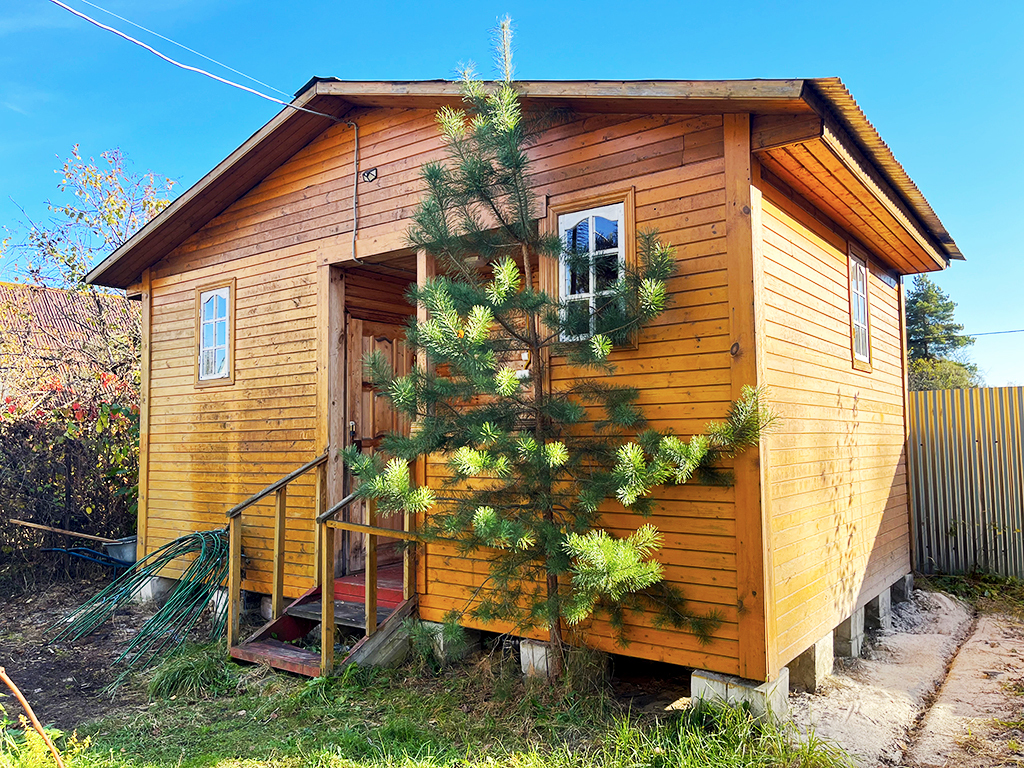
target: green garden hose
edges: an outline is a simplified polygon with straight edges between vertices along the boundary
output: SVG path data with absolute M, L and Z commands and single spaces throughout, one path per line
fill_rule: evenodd
M 92 633 L 107 621 L 118 609 L 132 602 L 148 581 L 180 558 L 192 558 L 181 577 L 176 582 L 166 601 L 132 638 L 114 663 L 126 663 L 126 671 L 147 667 L 182 644 L 200 620 L 205 609 L 221 588 L 228 574 L 229 548 L 226 529 L 192 533 L 174 540 L 154 551 L 138 562 L 107 587 L 51 627 L 51 642 L 75 641 Z M 227 616 L 225 600 L 214 601 L 214 614 L 211 624 L 210 641 L 217 640 L 224 632 Z

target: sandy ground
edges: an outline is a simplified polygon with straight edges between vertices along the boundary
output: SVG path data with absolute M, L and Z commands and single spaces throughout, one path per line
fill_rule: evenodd
M 1006 617 L 986 615 L 975 621 L 967 608 L 947 595 L 917 591 L 912 601 L 895 607 L 893 630 L 874 637 L 865 659 L 837 660 L 836 671 L 818 694 L 795 693 L 790 696 L 790 712 L 799 729 L 840 745 L 864 768 L 879 766 L 985 766 L 1020 765 L 1011 726 L 994 722 L 1020 720 L 1024 699 L 1014 692 L 1024 678 L 1024 629 Z
M 907 756 L 906 764 L 920 767 L 1024 765 L 1024 735 L 1021 731 L 1022 704 L 1021 695 L 1024 678 L 1024 627 L 1004 616 L 983 615 L 979 619 L 975 630 L 963 645 L 950 668 L 949 674 L 922 721 L 916 738 Z

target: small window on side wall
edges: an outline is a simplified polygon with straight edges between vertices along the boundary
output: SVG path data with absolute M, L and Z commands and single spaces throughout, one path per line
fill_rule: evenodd
M 558 230 L 565 248 L 559 265 L 559 295 L 564 302 L 568 326 L 563 339 L 569 341 L 585 338 L 593 334 L 607 332 L 610 324 L 615 326 L 618 314 L 608 302 L 613 294 L 615 285 L 624 272 L 626 261 L 624 248 L 626 233 L 624 203 L 611 204 L 558 215 Z
M 196 290 L 196 386 L 233 383 L 233 314 L 234 282 Z
M 849 256 L 851 328 L 853 360 L 855 368 L 870 370 L 871 359 L 868 284 L 868 272 L 866 259 L 851 250 Z

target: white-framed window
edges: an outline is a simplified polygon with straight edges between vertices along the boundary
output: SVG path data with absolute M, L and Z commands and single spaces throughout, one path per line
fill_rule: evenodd
M 868 271 L 865 259 L 851 253 L 849 257 L 850 273 L 850 296 L 851 310 L 852 344 L 854 359 L 864 363 L 870 363 L 869 304 L 868 299 Z
M 231 289 L 229 285 L 198 292 L 198 308 L 197 378 L 199 382 L 231 379 L 231 342 L 230 323 Z
M 559 267 L 559 282 L 560 296 L 565 304 L 567 327 L 563 339 L 567 341 L 576 340 L 610 329 L 602 328 L 599 311 L 604 301 L 613 293 L 615 284 L 622 275 L 625 265 L 624 239 L 625 235 L 624 203 L 614 203 L 575 212 L 562 214 L 558 218 L 559 235 L 564 245 Z

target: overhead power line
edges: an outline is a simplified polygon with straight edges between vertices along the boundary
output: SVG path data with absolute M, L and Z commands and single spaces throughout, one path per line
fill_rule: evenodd
M 289 99 L 292 95 L 275 87 L 208 56 L 198 51 L 150 29 L 107 9 L 87 0 L 78 0 L 82 3 L 96 9 L 147 33 L 159 38 L 231 72 L 249 80 L 263 87 L 271 90 Z
M 1017 329 L 1013 330 L 1005 330 L 989 332 L 962 334 L 964 336 L 972 337 L 996 335 L 1018 333 L 1024 333 L 1024 329 Z
M 164 54 L 147 44 L 113 27 L 102 23 L 58 0 L 49 0 L 54 4 L 66 10 L 76 16 L 104 30 L 112 33 L 147 50 L 167 62 L 182 69 L 203 75 L 222 83 L 239 89 L 291 109 L 327 118 L 335 122 L 345 122 L 336 116 L 299 106 L 293 104 L 263 93 L 247 86 L 226 79 L 202 69 L 179 62 Z

